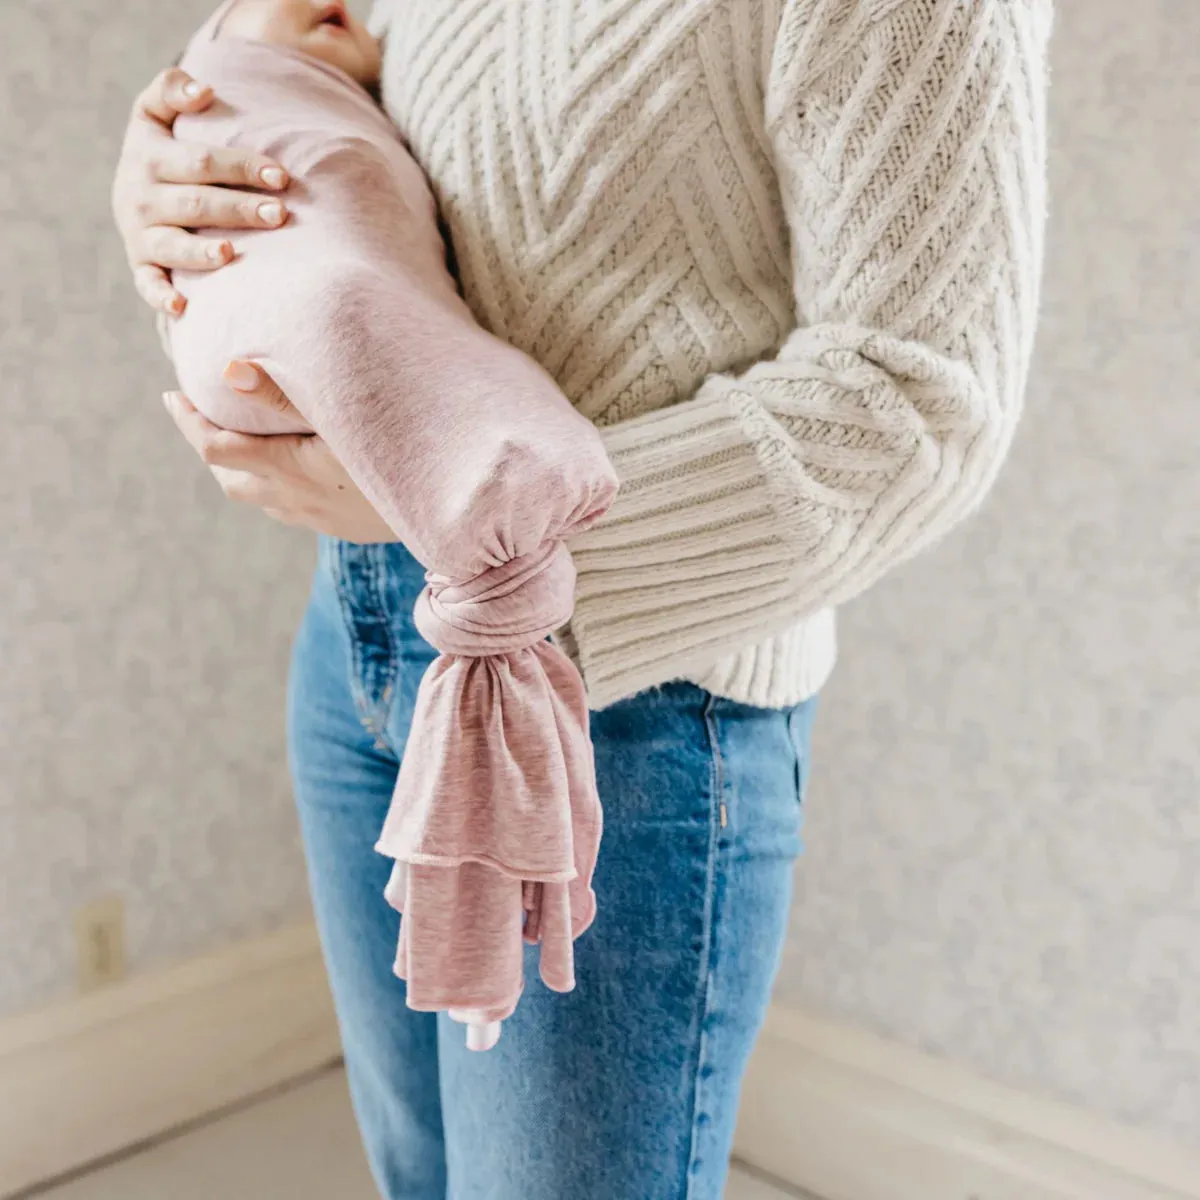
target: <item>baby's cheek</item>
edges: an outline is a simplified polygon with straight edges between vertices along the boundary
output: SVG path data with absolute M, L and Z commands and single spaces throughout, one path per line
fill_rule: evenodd
M 367 40 L 364 50 L 364 64 L 363 75 L 358 81 L 369 87 L 377 87 L 381 81 L 383 54 L 382 42 L 374 39 L 367 35 Z

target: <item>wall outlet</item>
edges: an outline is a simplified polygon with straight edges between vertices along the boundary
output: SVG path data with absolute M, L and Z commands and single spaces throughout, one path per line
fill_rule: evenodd
M 75 917 L 78 983 L 81 991 L 90 991 L 119 980 L 125 976 L 124 909 L 122 897 L 114 895 L 100 898 L 78 911 Z

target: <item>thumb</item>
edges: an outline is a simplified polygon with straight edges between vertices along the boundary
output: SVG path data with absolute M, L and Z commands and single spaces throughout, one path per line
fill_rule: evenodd
M 226 384 L 246 398 L 270 408 L 280 414 L 302 421 L 304 420 L 272 377 L 255 364 L 241 360 L 234 360 L 225 368 L 223 379 Z

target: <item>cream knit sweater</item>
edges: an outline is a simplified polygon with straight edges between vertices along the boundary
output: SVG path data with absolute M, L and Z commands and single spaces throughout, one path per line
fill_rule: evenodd
M 467 298 L 482 323 L 543 363 L 581 412 L 599 425 L 623 487 L 609 518 L 571 544 L 579 574 L 575 616 L 568 636 L 597 707 L 675 677 L 755 705 L 788 705 L 817 691 L 836 655 L 832 609 L 941 537 L 979 503 L 1002 464 L 1018 418 L 1035 327 L 1044 224 L 1044 89 L 1051 0 L 382 0 L 374 22 L 386 36 L 384 103 L 433 181 L 453 238 Z

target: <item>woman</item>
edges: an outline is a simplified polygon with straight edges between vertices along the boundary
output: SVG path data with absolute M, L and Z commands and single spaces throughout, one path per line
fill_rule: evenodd
M 578 990 L 561 998 L 532 983 L 495 1052 L 471 1056 L 441 1018 L 406 1011 L 391 966 L 396 921 L 381 896 L 388 865 L 371 850 L 390 797 L 418 679 L 432 655 L 410 623 L 421 572 L 317 438 L 247 438 L 214 430 L 178 395 L 168 398 L 176 422 L 229 495 L 324 534 L 311 606 L 296 644 L 289 709 L 292 762 L 312 881 L 360 1125 L 381 1191 L 391 1200 L 451 1196 L 515 1200 L 709 1200 L 722 1194 L 742 1071 L 765 1010 L 785 930 L 814 699 L 834 664 L 834 608 L 939 538 L 979 503 L 1004 459 L 1020 409 L 1036 314 L 1044 206 L 1043 109 L 1049 0 L 645 0 L 590 6 L 566 0 L 394 0 L 376 12 L 385 40 L 384 103 L 436 187 L 468 299 L 482 323 L 540 361 L 602 433 L 623 488 L 611 515 L 572 545 L 579 576 L 575 618 L 564 636 L 588 684 L 606 833 L 596 880 L 601 916 L 578 946 Z M 114 190 L 115 211 L 142 296 L 164 312 L 179 311 L 170 269 L 220 267 L 232 247 L 187 230 L 279 224 L 287 185 L 268 160 L 174 142 L 172 120 L 213 100 L 200 82 L 168 70 L 138 100 Z M 272 382 L 243 367 L 246 394 L 286 407 Z

